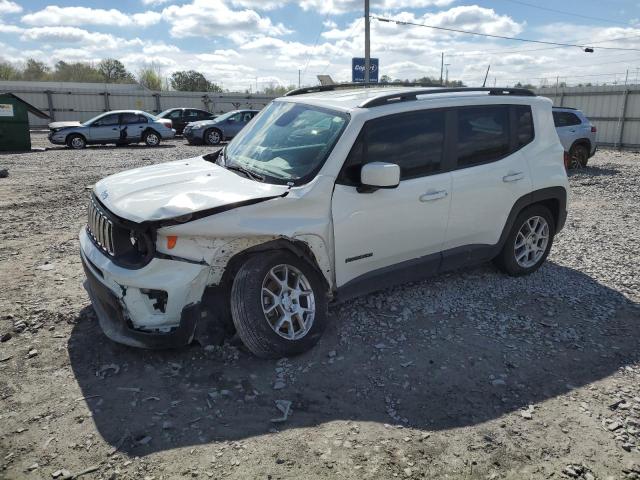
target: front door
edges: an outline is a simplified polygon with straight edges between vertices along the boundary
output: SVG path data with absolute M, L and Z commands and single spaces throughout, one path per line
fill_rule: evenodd
M 337 286 L 342 286 L 351 280 L 369 273 L 380 274 L 387 267 L 393 267 L 403 262 L 413 266 L 412 260 L 420 263 L 412 268 L 435 271 L 439 264 L 439 254 L 445 237 L 451 193 L 451 173 L 443 172 L 445 115 L 443 111 L 419 111 L 383 117 L 366 123 L 344 166 L 336 184 L 332 201 L 332 211 L 335 245 L 335 267 Z M 361 165 L 371 162 L 397 163 L 401 169 L 401 180 L 398 188 L 382 189 L 367 193 L 358 191 Z
M 224 129 L 224 133 L 225 137 L 233 138 L 247 123 L 243 123 L 243 112 L 238 112 L 227 119 L 225 123 Z
M 108 114 L 99 118 L 92 123 L 89 130 L 90 141 L 97 141 L 95 142 L 105 141 L 116 142 L 120 137 L 120 129 L 119 114 Z
M 123 142 L 130 141 L 140 141 L 143 133 L 148 124 L 148 119 L 143 115 L 128 112 L 121 115 L 121 132 L 120 137 Z

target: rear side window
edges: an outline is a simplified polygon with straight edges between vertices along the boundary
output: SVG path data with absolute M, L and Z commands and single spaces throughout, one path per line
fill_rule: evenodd
M 534 140 L 534 128 L 531 107 L 526 105 L 517 105 L 514 107 L 515 115 L 516 141 L 516 147 L 521 148 Z
M 142 115 L 138 115 L 137 122 L 140 123 L 148 123 L 148 118 L 146 116 Z
M 582 123 L 579 117 L 575 114 L 570 112 L 554 111 L 553 113 L 554 123 L 556 127 L 562 127 L 579 125 Z
M 497 160 L 509 154 L 510 150 L 509 125 L 509 106 L 489 106 L 462 108 L 458 110 L 458 138 L 457 147 L 459 168 L 465 167 Z
M 132 124 L 139 123 L 139 115 L 134 113 L 123 113 L 121 116 L 121 123 L 126 125 L 127 124 Z
M 348 183 L 357 185 L 360 181 L 360 169 L 363 164 L 373 162 L 381 162 L 394 163 L 400 167 L 402 180 L 414 178 L 430 174 L 441 170 L 444 150 L 444 134 L 445 124 L 443 111 L 420 111 L 378 118 L 367 122 L 345 163 L 341 177 Z

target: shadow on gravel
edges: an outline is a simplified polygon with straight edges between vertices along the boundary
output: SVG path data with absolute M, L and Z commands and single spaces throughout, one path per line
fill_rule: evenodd
M 260 360 L 229 346 L 206 350 L 198 346 L 171 351 L 144 351 L 118 345 L 103 337 L 90 306 L 81 312 L 68 344 L 72 368 L 100 434 L 116 449 L 136 455 L 222 440 L 237 440 L 278 430 L 307 427 L 337 420 L 349 420 L 397 424 L 424 430 L 441 430 L 480 424 L 609 376 L 639 357 L 640 324 L 637 305 L 578 271 L 549 262 L 532 277 L 506 278 L 487 266 L 445 275 L 436 285 L 425 282 L 385 291 L 330 310 L 333 321 L 319 345 L 304 356 L 276 361 Z M 427 311 L 428 305 L 403 313 L 407 298 L 424 298 L 431 289 L 460 288 L 463 306 L 448 313 Z M 291 400 L 293 413 L 285 423 L 270 422 L 281 414 L 275 407 L 275 400 Z M 486 281 L 495 286 L 495 291 L 472 299 L 473 291 L 486 292 Z M 279 374 L 285 385 L 280 389 L 273 388 Z
M 592 177 L 601 176 L 614 176 L 620 173 L 620 169 L 597 166 L 593 166 L 589 165 L 587 167 L 578 169 L 573 169 L 568 172 L 568 176 L 581 176 L 585 177 L 594 176 Z
M 149 146 L 141 144 L 130 144 L 128 145 L 90 145 L 86 146 L 85 151 L 98 150 L 104 151 L 105 150 L 112 150 L 119 149 L 117 150 L 128 149 L 144 150 L 147 149 L 165 149 L 176 148 L 176 145 L 170 144 L 162 144 L 155 146 Z M 53 146 L 51 147 L 46 147 L 46 150 L 57 151 L 63 150 L 64 151 L 74 151 L 70 148 L 65 146 Z

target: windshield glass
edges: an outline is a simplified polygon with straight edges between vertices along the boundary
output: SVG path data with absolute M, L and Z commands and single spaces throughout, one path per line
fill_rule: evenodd
M 242 130 L 227 147 L 225 153 L 225 164 L 229 166 L 236 165 L 264 176 L 266 180 L 275 183 L 303 183 L 320 168 L 330 153 L 349 120 L 348 114 L 318 107 L 281 101 L 271 103 Z
M 87 126 L 91 124 L 95 121 L 102 117 L 103 117 L 109 114 L 111 112 L 106 112 L 108 113 L 103 113 L 84 122 L 80 125 Z
M 236 111 L 231 111 L 220 115 L 215 118 L 216 121 L 223 121 L 235 114 L 238 112 Z

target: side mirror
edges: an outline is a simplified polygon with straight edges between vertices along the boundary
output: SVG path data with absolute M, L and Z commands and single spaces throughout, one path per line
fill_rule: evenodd
M 397 164 L 382 162 L 373 162 L 364 165 L 361 170 L 360 178 L 361 180 L 361 187 L 357 190 L 362 193 L 375 191 L 376 189 L 383 188 L 396 188 L 400 182 L 400 168 Z

